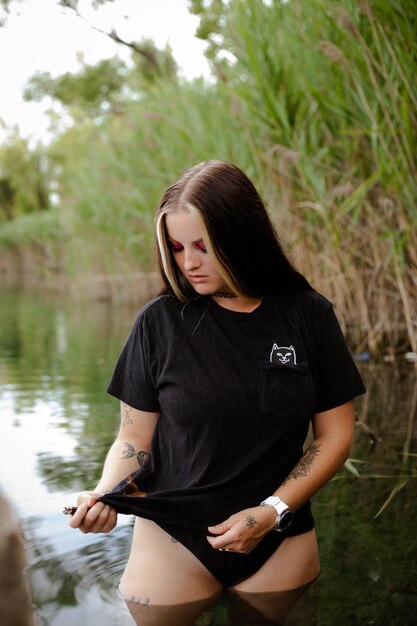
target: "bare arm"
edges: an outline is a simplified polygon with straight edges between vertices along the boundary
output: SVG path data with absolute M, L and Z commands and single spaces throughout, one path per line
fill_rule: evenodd
M 350 452 L 352 442 L 354 426 L 354 420 L 353 401 L 335 408 L 315 415 L 313 419 L 313 430 L 314 438 L 312 444 L 306 450 L 297 464 L 273 495 L 280 497 L 292 510 L 296 510 L 307 501 L 336 474 L 348 457 Z
M 122 402 L 119 432 L 106 457 L 101 478 L 95 489 L 91 492 L 82 492 L 78 497 L 78 509 L 70 520 L 70 527 L 78 528 L 85 533 L 109 532 L 116 524 L 117 520 L 116 511 L 109 506 L 97 500 L 102 494 L 113 489 L 115 485 L 131 473 L 137 471 L 144 463 L 150 451 L 152 437 L 155 429 L 159 414 L 135 409 Z
M 121 402 L 120 428 L 116 438 L 107 455 L 104 465 L 101 478 L 94 492 L 104 493 L 110 490 L 121 480 L 133 472 L 137 471 L 144 463 L 150 451 L 152 437 L 160 414 L 141 411 Z
M 272 495 L 278 496 L 294 511 L 301 507 L 308 500 L 335 475 L 349 455 L 353 434 L 354 424 L 353 401 L 330 410 L 316 414 L 313 419 L 313 429 L 314 439 L 312 444 L 304 453 L 288 476 Z M 218 537 L 207 537 L 213 548 L 228 546 L 235 551 L 245 553 L 250 552 L 265 535 L 273 529 L 276 516 L 275 510 L 268 506 L 263 507 L 257 506 L 235 514 L 223 523 L 208 529 Z

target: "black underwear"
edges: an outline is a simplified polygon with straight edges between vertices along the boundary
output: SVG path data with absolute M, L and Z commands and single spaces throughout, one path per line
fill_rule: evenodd
M 254 574 L 270 557 L 289 534 L 285 534 L 275 531 L 269 532 L 249 554 L 222 551 L 213 548 L 207 540 L 205 534 L 174 526 L 159 524 L 164 530 L 190 550 L 216 579 L 225 587 L 230 587 Z M 306 532 L 315 526 L 314 525 L 301 532 Z
M 249 554 L 221 551 L 212 547 L 206 538 L 209 534 L 207 526 L 218 522 L 220 518 L 216 516 L 217 522 L 209 519 L 206 526 L 201 524 L 201 511 L 197 505 L 198 499 L 192 505 L 188 501 L 186 509 L 182 504 L 181 499 L 166 498 L 150 495 L 144 497 L 138 497 L 109 493 L 99 499 L 116 509 L 119 513 L 132 514 L 154 521 L 167 533 L 186 547 L 224 587 L 230 587 L 255 573 L 268 559 L 276 550 L 286 537 L 301 534 L 314 528 L 314 523 L 309 504 L 305 505 L 296 512 L 290 527 L 283 532 L 270 531 Z

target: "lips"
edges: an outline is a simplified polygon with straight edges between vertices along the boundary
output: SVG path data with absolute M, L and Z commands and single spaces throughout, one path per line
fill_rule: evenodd
M 189 280 L 193 282 L 202 282 L 206 280 L 207 280 L 208 276 L 204 275 L 189 275 Z

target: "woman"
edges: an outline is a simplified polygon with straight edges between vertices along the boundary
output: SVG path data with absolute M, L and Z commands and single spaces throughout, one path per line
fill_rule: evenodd
M 109 532 L 116 524 L 117 512 L 137 515 L 129 559 L 119 589 L 137 623 L 188 626 L 225 590 L 231 605 L 231 624 L 281 623 L 290 608 L 319 574 L 319 557 L 309 499 L 337 472 L 348 456 L 353 435 L 353 398 L 365 391 L 329 301 L 317 293 L 287 259 L 259 195 L 247 177 L 234 165 L 213 159 L 188 169 L 164 194 L 156 214 L 156 232 L 164 293 L 146 305 L 139 313 L 115 369 L 108 391 L 122 402 L 120 431 L 108 454 L 101 479 L 94 492 L 82 492 L 70 525 L 84 532 Z M 313 442 L 302 451 L 311 423 Z

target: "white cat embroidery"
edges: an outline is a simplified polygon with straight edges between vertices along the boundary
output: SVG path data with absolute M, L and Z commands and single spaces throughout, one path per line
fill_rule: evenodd
M 280 347 L 274 342 L 270 355 L 270 363 L 280 363 L 285 365 L 289 363 L 293 364 L 297 364 L 296 357 L 295 349 L 292 345 L 287 347 Z

